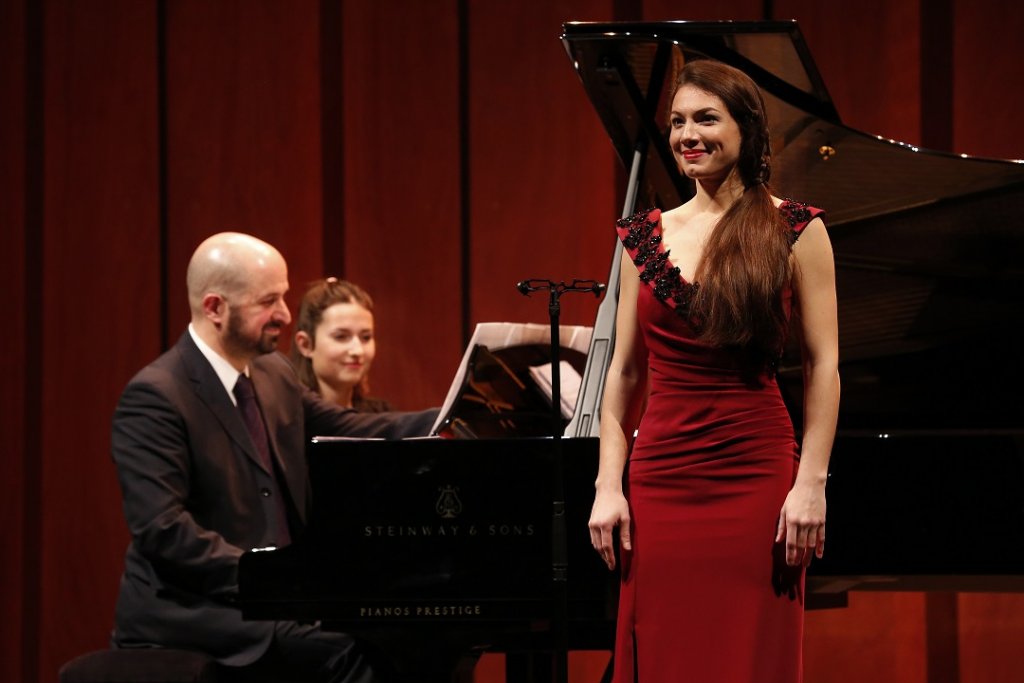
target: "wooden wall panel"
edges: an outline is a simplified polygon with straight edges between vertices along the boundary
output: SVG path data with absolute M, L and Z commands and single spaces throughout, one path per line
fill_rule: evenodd
M 398 408 L 412 409 L 441 404 L 464 348 L 461 331 L 460 153 L 458 3 L 454 0 L 426 3 L 401 0 L 344 3 L 342 45 L 335 51 L 343 62 L 343 115 L 344 185 L 334 191 L 344 192 L 344 272 L 328 273 L 357 282 L 374 297 L 378 357 L 371 377 L 373 393 L 388 399 Z
M 740 21 L 759 20 L 763 18 L 763 0 L 732 0 L 720 3 L 709 3 L 696 0 L 642 0 L 643 17 L 644 21 L 668 21 L 672 20 L 703 21 L 729 20 Z
M 583 0 L 546 3 L 471 3 L 469 59 L 470 57 L 471 241 L 472 266 L 470 310 L 474 321 L 506 320 L 547 323 L 547 296 L 539 293 L 528 299 L 516 291 L 515 283 L 528 277 L 570 281 L 573 277 L 605 280 L 609 271 L 614 241 L 615 162 L 612 147 L 578 80 L 558 38 L 562 22 L 569 20 L 609 20 L 612 8 L 609 2 Z M 598 301 L 587 294 L 562 298 L 562 323 L 593 324 Z
M 864 593 L 850 593 L 848 608 L 810 611 L 806 613 L 804 651 L 805 680 L 817 683 L 860 683 L 864 681 L 875 683 L 925 683 L 927 679 L 925 651 L 925 597 L 919 593 Z
M 121 513 L 119 490 L 109 452 L 110 417 L 123 385 L 139 366 L 158 352 L 158 299 L 156 72 L 155 3 L 115 0 L 100 5 L 88 2 L 51 2 L 45 8 L 45 67 L 43 271 L 41 358 L 42 420 L 40 439 L 42 454 L 41 600 L 36 607 L 41 621 L 38 633 L 26 635 L 38 641 L 40 680 L 53 681 L 59 664 L 85 650 L 107 646 L 123 554 L 128 539 Z
M 960 626 L 959 648 L 960 652 L 960 683 L 985 683 L 997 681 L 1018 681 L 1024 679 L 1024 665 L 1021 661 L 1021 644 L 1024 640 L 1024 594 L 959 594 L 958 599 L 958 610 Z
M 774 18 L 780 20 L 796 19 L 829 92 L 844 123 L 857 130 L 920 145 L 920 26 L 917 0 L 864 0 L 854 3 L 825 3 L 814 0 L 775 0 Z
M 1018 86 L 1021 70 L 1020 36 L 1024 33 L 1024 4 L 999 2 L 994 0 L 955 0 L 954 4 L 953 87 L 953 152 L 998 158 L 1024 158 L 1024 136 L 1020 124 L 1021 113 L 1024 109 L 1024 91 Z
M 0 109 L 0 227 L 4 245 L 0 252 L 0 290 L 13 305 L 8 307 L 7 333 L 0 336 L 0 431 L 5 436 L 4 453 L 0 460 L 0 517 L 5 529 L 5 549 L 0 558 L 0 604 L 5 605 L 5 617 L 0 623 L 0 680 L 16 681 L 22 678 L 22 663 L 24 598 L 25 518 L 23 511 L 27 486 L 24 454 L 26 441 L 25 426 L 27 314 L 24 259 L 26 246 L 26 51 L 25 28 L 27 19 L 25 2 L 0 2 L 0 101 L 5 103 Z
M 292 293 L 289 298 L 293 313 L 304 282 L 321 275 L 321 182 L 319 92 L 319 4 L 313 0 L 292 3 L 236 0 L 212 3 L 201 0 L 179 0 L 167 3 L 167 113 L 168 309 L 170 344 L 178 339 L 189 319 L 184 280 L 187 263 L 196 246 L 208 235 L 227 230 L 246 231 L 277 246 L 288 262 Z

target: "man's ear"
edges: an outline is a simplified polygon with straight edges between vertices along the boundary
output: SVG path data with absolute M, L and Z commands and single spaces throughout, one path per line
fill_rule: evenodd
M 215 326 L 219 326 L 227 320 L 227 302 L 222 296 L 216 293 L 210 292 L 203 296 L 202 302 L 202 306 L 205 317 L 211 321 Z
M 313 355 L 314 345 L 312 338 L 304 331 L 298 331 L 295 336 L 295 345 L 302 356 L 309 358 Z

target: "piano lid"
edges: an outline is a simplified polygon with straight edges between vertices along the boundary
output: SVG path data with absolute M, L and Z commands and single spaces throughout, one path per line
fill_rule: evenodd
M 565 23 L 563 40 L 572 62 L 622 161 L 628 167 L 639 143 L 652 145 L 645 177 L 658 204 L 670 209 L 692 195 L 689 181 L 678 172 L 666 142 L 668 98 L 675 75 L 687 59 L 710 57 L 742 69 L 758 83 L 765 97 L 772 137 L 773 161 L 772 186 L 779 192 L 828 209 L 829 224 L 833 226 L 1024 181 L 1024 164 L 927 151 L 911 145 L 856 131 L 843 125 L 795 22 L 769 22 Z
M 772 139 L 773 193 L 824 208 L 836 256 L 843 391 L 840 429 L 1001 429 L 1022 432 L 1024 404 L 1016 393 L 1024 383 L 1024 366 L 1013 329 L 1024 311 L 1024 224 L 1024 163 L 938 152 L 860 132 L 843 125 L 795 22 L 665 22 L 661 23 L 564 23 L 562 40 L 585 89 L 627 169 L 641 158 L 637 206 L 672 208 L 692 196 L 692 183 L 679 173 L 667 144 L 667 101 L 676 72 L 687 60 L 707 56 L 740 68 L 753 78 L 765 96 Z M 802 396 L 798 356 L 791 348 L 779 379 L 798 423 Z

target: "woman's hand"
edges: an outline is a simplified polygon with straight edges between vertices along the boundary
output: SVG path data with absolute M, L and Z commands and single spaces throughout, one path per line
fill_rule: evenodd
M 615 568 L 616 560 L 613 541 L 614 528 L 619 527 L 620 546 L 626 551 L 631 550 L 630 535 L 630 517 L 628 504 L 622 492 L 600 492 L 596 494 L 589 525 L 592 545 L 601 556 L 611 571 Z
M 819 484 L 802 482 L 798 480 L 787 496 L 780 513 L 775 543 L 785 540 L 786 562 L 788 566 L 808 565 L 815 554 L 820 560 L 824 553 L 826 507 L 824 483 Z

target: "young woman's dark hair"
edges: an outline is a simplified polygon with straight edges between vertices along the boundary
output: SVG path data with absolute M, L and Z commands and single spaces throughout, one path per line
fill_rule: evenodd
M 687 63 L 677 77 L 672 97 L 683 87 L 689 85 L 716 96 L 722 101 L 740 128 L 741 146 L 736 171 L 744 188 L 742 196 L 726 211 L 709 237 L 694 279 L 699 285 L 690 308 L 701 325 L 701 339 L 710 344 L 738 349 L 749 371 L 757 372 L 769 368 L 777 359 L 783 348 L 787 326 L 782 300 L 782 292 L 791 275 L 791 231 L 773 202 L 768 184 L 771 167 L 771 153 L 764 101 L 756 85 L 746 74 L 730 66 L 711 60 L 695 60 Z

